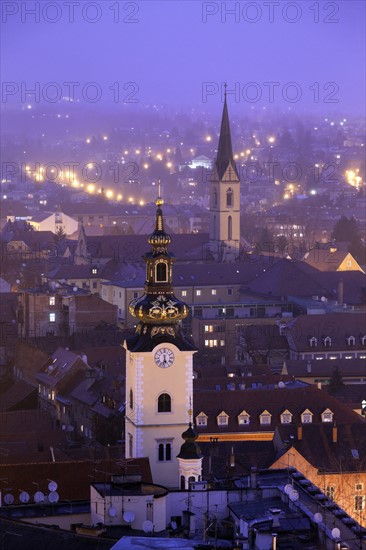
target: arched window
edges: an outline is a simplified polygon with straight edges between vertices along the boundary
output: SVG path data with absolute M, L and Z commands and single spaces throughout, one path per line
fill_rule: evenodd
M 156 282 L 167 282 L 167 265 L 165 262 L 161 262 L 157 264 L 156 265 Z
M 130 409 L 133 409 L 133 391 L 131 387 L 129 394 L 129 405 Z
M 171 461 L 171 456 L 172 452 L 171 443 L 169 442 L 160 442 L 158 446 L 158 461 L 161 462 L 167 461 Z
M 324 338 L 324 346 L 326 347 L 330 347 L 331 345 L 331 338 L 328 336 Z
M 129 443 L 129 457 L 132 458 L 133 458 L 133 435 L 129 433 L 128 435 Z
M 213 206 L 215 206 L 216 208 L 217 204 L 217 192 L 216 187 L 213 192 Z
M 230 215 L 228 218 L 228 239 L 229 241 L 232 240 L 232 218 Z
M 181 490 L 184 490 L 185 488 L 185 478 L 182 474 L 180 477 L 180 486 Z
M 170 395 L 166 393 L 163 393 L 159 396 L 158 401 L 158 411 L 159 413 L 164 412 L 171 412 L 171 399 Z
M 229 188 L 226 193 L 226 206 L 228 207 L 232 207 L 233 205 L 233 192 L 231 188 Z

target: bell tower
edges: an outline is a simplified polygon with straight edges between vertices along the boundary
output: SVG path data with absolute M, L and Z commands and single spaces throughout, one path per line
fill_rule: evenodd
M 159 184 L 159 196 L 156 202 L 157 208 L 155 230 L 147 239 L 152 249 L 144 255 L 146 267 L 146 278 L 143 296 L 132 301 L 129 306 L 130 313 L 137 318 L 138 322 L 134 336 L 124 342 L 126 353 L 126 403 L 125 426 L 126 458 L 149 456 L 153 482 L 169 487 L 179 487 L 179 467 L 177 457 L 181 444 L 181 434 L 189 422 L 189 412 L 193 389 L 193 355 L 196 350 L 190 341 L 185 338 L 181 328 L 181 322 L 188 314 L 188 306 L 174 296 L 173 283 L 173 267 L 175 256 L 167 249 L 171 242 L 171 236 L 165 232 Z
M 225 84 L 224 104 L 217 155 L 210 183 L 210 250 L 216 261 L 225 262 L 233 262 L 237 260 L 239 256 L 240 240 L 240 178 L 233 157 L 231 136 L 226 95 L 226 86 Z

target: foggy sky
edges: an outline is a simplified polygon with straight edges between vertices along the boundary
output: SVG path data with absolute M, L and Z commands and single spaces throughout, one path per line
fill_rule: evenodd
M 97 82 L 102 91 L 102 99 L 111 103 L 116 92 L 109 89 L 116 81 L 120 86 L 119 101 L 124 100 L 133 89 L 122 87 L 128 82 L 136 83 L 135 98 L 141 104 L 159 103 L 175 108 L 198 109 L 217 113 L 217 104 L 223 99 L 215 88 L 227 80 L 229 93 L 239 82 L 240 97 L 231 95 L 231 112 L 271 106 L 285 110 L 289 108 L 299 113 L 318 113 L 363 114 L 365 87 L 365 2 L 356 0 L 329 2 L 300 1 L 296 2 L 233 2 L 161 1 L 116 2 L 112 0 L 68 2 L 7 2 L 2 1 L 2 82 L 14 82 L 31 87 L 38 81 L 42 87 L 47 82 L 56 82 L 65 90 L 64 82 Z M 301 92 L 301 99 L 295 103 L 282 99 L 283 87 L 294 81 Z M 36 23 L 33 15 L 22 12 L 22 5 L 31 10 L 37 4 L 49 7 Z M 203 82 L 213 83 L 213 94 L 202 99 Z M 251 101 L 256 88 L 244 88 L 251 81 L 263 94 L 258 102 Z M 275 82 L 273 102 L 269 101 L 269 89 L 264 82 Z M 16 93 L 11 101 L 21 104 L 21 96 Z M 74 22 L 70 22 L 71 3 L 74 10 Z M 337 99 L 335 103 L 324 102 L 327 97 Z M 236 16 L 224 12 L 237 8 Z M 76 96 L 84 101 L 78 86 Z M 298 16 L 299 20 L 292 23 L 288 21 Z M 52 23 L 50 19 L 58 17 L 59 21 Z M 58 12 L 52 4 L 58 4 Z M 8 12 L 17 9 L 15 15 Z

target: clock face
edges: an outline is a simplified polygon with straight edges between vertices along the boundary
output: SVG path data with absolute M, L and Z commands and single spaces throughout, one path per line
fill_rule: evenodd
M 170 367 L 172 364 L 174 360 L 174 354 L 170 349 L 166 348 L 160 348 L 155 354 L 154 359 L 157 366 L 164 368 Z

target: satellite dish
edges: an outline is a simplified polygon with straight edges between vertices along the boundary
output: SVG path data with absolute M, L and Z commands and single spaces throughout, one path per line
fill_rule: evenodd
M 125 511 L 123 515 L 123 520 L 127 523 L 132 523 L 134 521 L 135 517 L 135 513 L 131 511 Z
M 153 530 L 153 523 L 149 520 L 145 520 L 143 524 L 143 531 L 146 533 L 151 533 Z
M 58 486 L 57 482 L 56 482 L 52 480 L 51 480 L 48 485 L 48 489 L 50 492 L 54 492 L 57 491 Z
M 113 506 L 111 506 L 108 511 L 109 516 L 112 518 L 116 517 L 117 513 L 117 511 L 115 507 Z
M 340 536 L 340 532 L 339 528 L 335 527 L 336 528 L 333 528 L 331 532 L 332 536 L 334 539 L 338 539 Z
M 292 502 L 296 502 L 299 498 L 299 493 L 295 490 L 294 490 L 289 493 L 289 497 Z
M 293 486 L 290 484 L 286 484 L 284 488 L 285 493 L 286 493 L 288 496 L 293 489 Z
M 281 380 L 278 384 L 278 387 L 282 389 L 283 388 L 285 388 L 285 383 L 282 381 Z
M 53 503 L 57 503 L 59 500 L 59 494 L 55 491 L 51 491 L 48 496 L 48 498 L 49 502 Z
M 4 500 L 5 504 L 9 505 L 13 504 L 14 500 L 14 496 L 10 493 L 9 493 L 4 496 Z
M 30 496 L 28 492 L 22 491 L 19 496 L 19 499 L 21 503 L 28 503 Z
M 323 517 L 321 513 L 318 512 L 314 514 L 314 518 L 313 518 L 315 522 L 315 523 L 319 524 L 323 521 Z
M 45 498 L 44 493 L 41 491 L 37 491 L 34 495 L 34 501 L 35 503 L 39 503 L 44 502 Z

